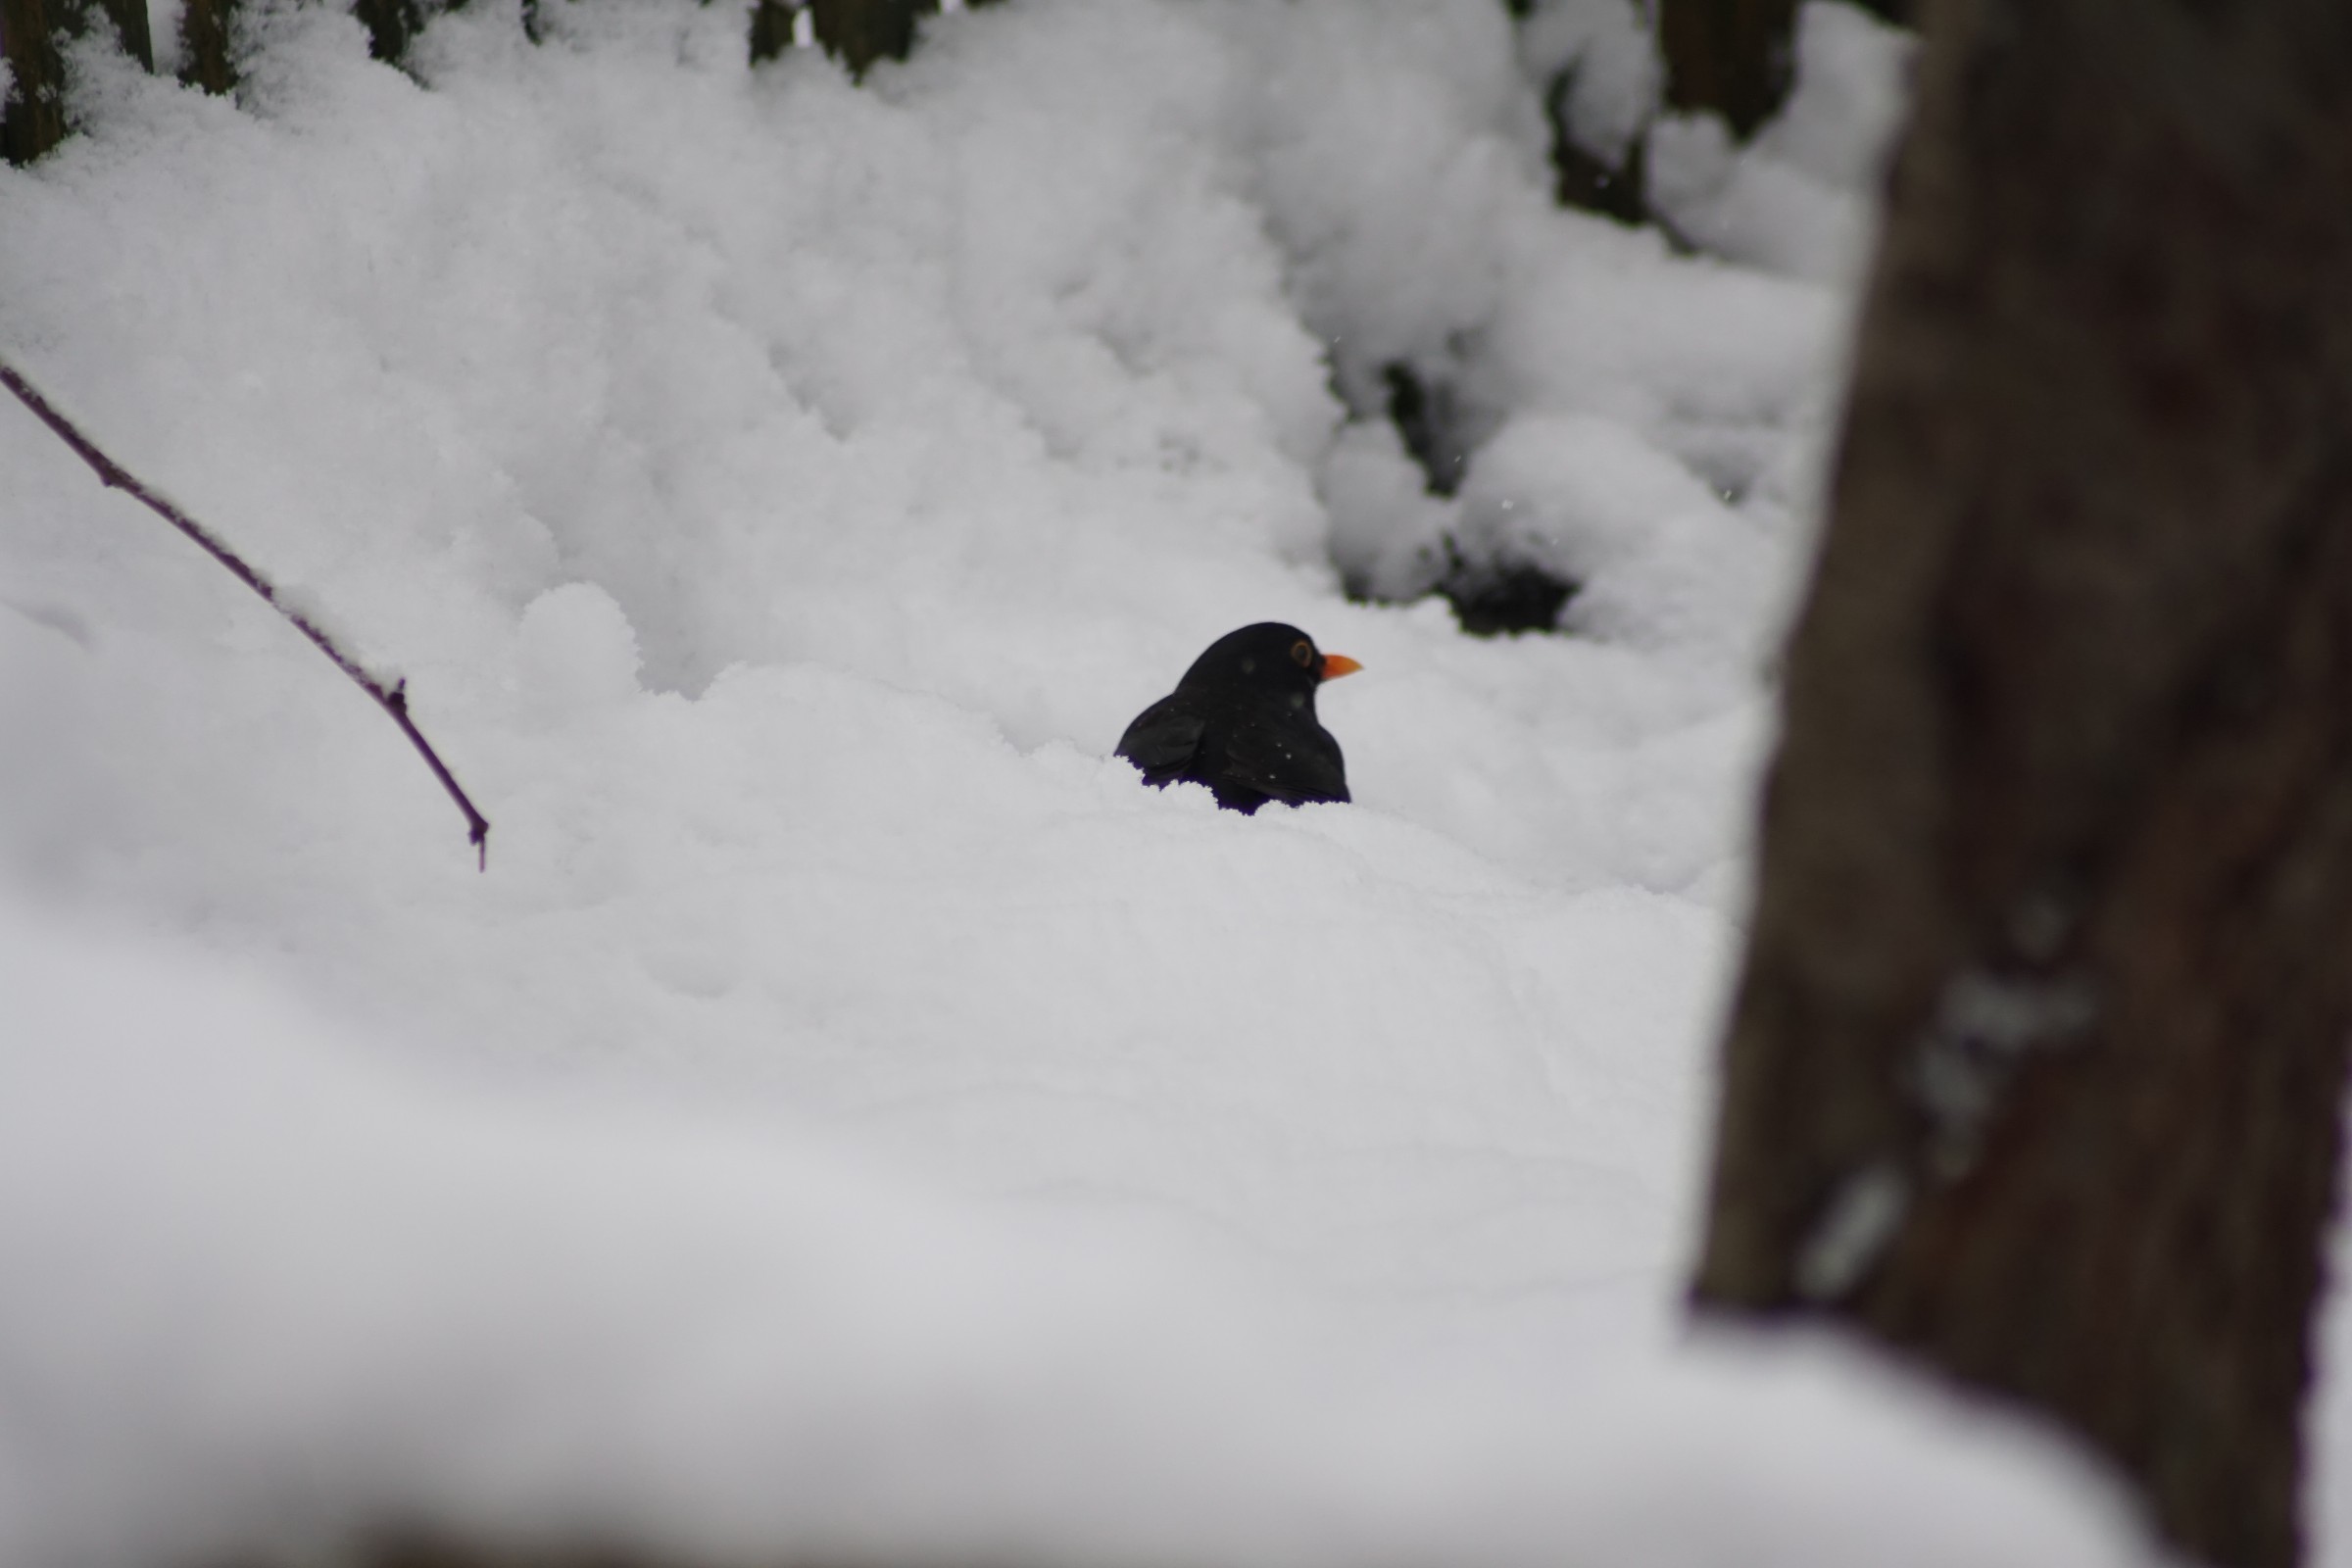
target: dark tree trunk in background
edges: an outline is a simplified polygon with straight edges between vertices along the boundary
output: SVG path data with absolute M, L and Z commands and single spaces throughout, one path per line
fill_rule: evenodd
M 234 0 L 186 0 L 181 19 L 181 80 L 215 94 L 227 94 L 236 81 L 229 58 L 229 25 Z
M 102 15 L 122 47 L 146 69 L 154 69 L 151 37 L 144 0 L 0 0 L 0 32 L 14 84 L 6 110 L 0 113 L 0 154 L 17 166 L 30 163 L 61 141 L 67 132 L 64 109 L 64 64 L 56 39 L 60 31 L 78 36 Z
M 46 0 L 0 0 L 0 26 L 13 84 L 0 125 L 0 150 L 11 164 L 22 166 L 31 163 L 63 139 L 65 128 L 63 109 L 63 68 L 53 35 L 58 23 Z
M 937 0 L 809 0 L 814 37 L 823 48 L 846 65 L 854 75 L 861 76 L 875 61 L 885 58 L 905 60 L 912 46 L 918 15 L 937 12 Z
M 1710 111 L 1725 118 L 1737 138 L 1744 140 L 1780 108 L 1791 86 L 1792 33 L 1796 0 L 1662 0 L 1657 11 L 1659 43 L 1666 67 L 1666 104 L 1685 113 Z
M 1646 132 L 1638 133 L 1611 158 L 1582 146 L 1575 138 L 1566 107 L 1577 82 L 1573 70 L 1552 80 L 1544 94 L 1544 109 L 1550 132 L 1550 159 L 1554 175 L 1554 201 L 1563 206 L 1598 213 L 1629 224 L 1637 224 L 1648 219 L 1645 185 Z
M 122 48 L 146 70 L 151 72 L 155 69 L 151 27 L 145 0 L 104 0 L 104 10 L 116 29 Z
M 749 61 L 755 66 L 779 57 L 793 46 L 795 8 L 785 0 L 755 0 L 751 13 L 749 32 Z
M 2338 1145 L 2352 969 L 2352 6 L 2333 0 L 2117 8 L 2092 0 L 1930 0 L 1916 118 L 1895 169 L 1817 578 L 1786 660 L 1785 731 L 1765 794 L 1758 905 L 1728 1044 L 1709 1230 L 1694 1294 L 1703 1306 L 1841 1317 L 1968 1384 L 2013 1396 L 2085 1434 L 2138 1482 L 2174 1542 L 2224 1564 L 2294 1562 L 2298 1431 Z
M 369 36 L 371 57 L 383 63 L 396 65 L 404 61 L 409 44 L 423 27 L 428 18 L 424 0 L 354 0 L 351 13 L 367 29 Z

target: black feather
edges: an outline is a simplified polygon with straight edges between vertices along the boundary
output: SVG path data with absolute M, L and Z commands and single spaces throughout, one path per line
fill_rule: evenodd
M 1164 784 L 1179 776 L 1196 756 L 1206 725 L 1206 718 L 1189 710 L 1189 706 L 1181 696 L 1172 695 L 1152 705 L 1129 725 L 1118 745 L 1117 754 L 1135 763 L 1152 783 Z

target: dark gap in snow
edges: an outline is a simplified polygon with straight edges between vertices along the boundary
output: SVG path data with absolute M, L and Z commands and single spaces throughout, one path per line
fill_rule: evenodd
M 806 0 L 816 43 L 848 69 L 854 79 L 861 79 L 872 66 L 883 59 L 906 60 L 916 42 L 919 17 L 939 12 L 938 0 Z
M 1544 566 L 1490 549 L 1466 553 L 1459 538 L 1449 532 L 1439 541 L 1445 558 L 1408 599 L 1435 592 L 1448 601 L 1464 633 L 1480 636 L 1558 629 L 1558 616 L 1583 585 Z M 1381 378 L 1388 392 L 1387 413 L 1406 450 L 1422 471 L 1428 492 L 1443 499 L 1456 495 L 1466 477 L 1475 422 L 1448 379 L 1427 376 L 1407 362 L 1394 361 L 1382 368 Z
M 1665 70 L 1664 98 L 1669 109 L 1687 115 L 1715 114 L 1725 122 L 1736 143 L 1745 145 L 1785 105 L 1794 81 L 1795 0 L 1750 0 L 1745 4 L 1661 7 L 1656 16 L 1656 35 Z
M 749 62 L 755 66 L 780 57 L 795 47 L 796 8 L 785 0 L 756 0 L 751 11 L 749 30 Z
M 1583 585 L 1530 562 L 1498 556 L 1480 561 L 1464 557 L 1454 539 L 1446 540 L 1448 570 L 1436 589 L 1448 602 L 1464 634 L 1485 637 L 1525 632 L 1553 632 L 1559 630 L 1559 617 Z
M 1413 564 L 1373 572 L 1336 559 L 1350 597 L 1365 602 L 1407 603 L 1436 593 L 1449 604 L 1463 632 L 1479 636 L 1558 629 L 1559 615 L 1583 586 L 1577 580 L 1510 552 L 1497 542 L 1465 546 L 1463 534 L 1450 528 L 1418 547 Z M 1400 359 L 1382 366 L 1377 383 L 1387 391 L 1385 414 L 1422 476 L 1426 493 L 1444 499 L 1457 495 L 1467 475 L 1471 452 L 1486 433 L 1476 410 L 1465 405 L 1450 378 L 1431 374 Z
M 1644 173 L 1647 139 L 1645 130 L 1636 133 L 1614 162 L 1579 144 L 1570 127 L 1568 106 L 1577 81 L 1574 66 L 1557 74 L 1544 93 L 1544 112 L 1550 130 L 1550 160 L 1554 174 L 1554 200 L 1561 206 L 1596 213 L 1635 226 L 1648 220 Z
M 379 62 L 397 67 L 402 64 L 410 44 L 426 24 L 428 17 L 424 0 L 355 0 L 351 13 L 368 31 L 370 56 Z
M 1413 367 L 1399 360 L 1383 367 L 1382 377 L 1388 392 L 1387 412 L 1408 452 L 1424 471 L 1429 492 L 1444 498 L 1456 494 L 1466 470 L 1468 453 L 1458 429 L 1458 418 L 1454 392 L 1449 382 L 1425 380 Z

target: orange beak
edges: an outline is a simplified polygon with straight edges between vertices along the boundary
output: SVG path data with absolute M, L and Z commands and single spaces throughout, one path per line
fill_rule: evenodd
M 1326 681 L 1358 671 L 1363 667 L 1359 662 L 1343 655 L 1329 654 L 1322 657 L 1319 679 Z

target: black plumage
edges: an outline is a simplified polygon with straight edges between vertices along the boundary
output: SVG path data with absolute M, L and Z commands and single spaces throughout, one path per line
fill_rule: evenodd
M 1134 763 L 1154 787 L 1187 780 L 1208 785 L 1220 806 L 1249 813 L 1270 800 L 1290 804 L 1349 801 L 1341 747 L 1316 718 L 1315 696 L 1320 683 L 1361 667 L 1346 656 L 1324 655 L 1305 633 L 1288 624 L 1263 621 L 1221 637 L 1196 660 L 1171 694 L 1151 705 L 1128 725 L 1115 753 Z

